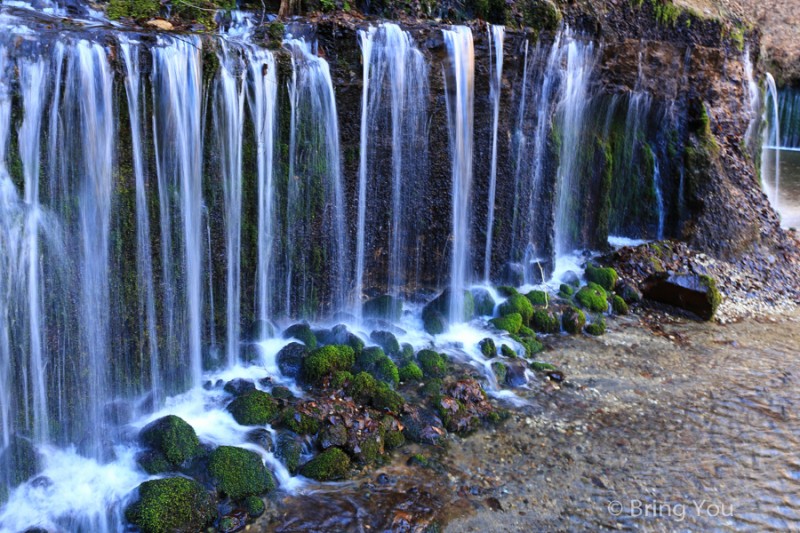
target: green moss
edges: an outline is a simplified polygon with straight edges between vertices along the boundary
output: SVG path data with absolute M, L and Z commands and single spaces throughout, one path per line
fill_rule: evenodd
M 484 357 L 489 358 L 494 358 L 497 354 L 497 349 L 493 339 L 489 338 L 486 338 L 480 341 L 479 346 Z
M 421 392 L 424 397 L 436 397 L 440 395 L 443 387 L 443 383 L 442 379 L 438 378 L 434 378 L 427 381 L 423 387 Z
M 491 366 L 494 373 L 499 384 L 500 383 L 504 383 L 505 381 L 508 370 L 507 366 L 503 362 L 495 361 Z
M 303 375 L 310 383 L 317 383 L 321 382 L 323 378 L 337 371 L 348 370 L 355 364 L 355 355 L 354 351 L 350 346 L 344 345 L 328 345 L 313 351 L 303 360 Z
M 280 414 L 277 420 L 277 424 L 301 435 L 314 435 L 320 430 L 319 422 L 315 419 L 303 413 L 301 413 L 291 407 L 286 407 Z
M 447 328 L 447 320 L 444 314 L 433 308 L 426 306 L 423 310 L 422 317 L 425 331 L 432 335 L 437 335 L 443 333 Z
M 527 0 L 523 5 L 523 23 L 527 26 L 535 29 L 538 31 L 555 31 L 561 22 L 562 16 L 558 8 L 552 0 Z
M 167 472 L 174 470 L 174 465 L 159 451 L 149 450 L 139 454 L 136 458 L 137 463 L 147 474 L 154 475 Z
M 521 315 L 518 313 L 513 313 L 505 316 L 492 319 L 489 322 L 497 329 L 506 331 L 513 334 L 517 333 L 522 325 L 523 320 Z
M 563 298 L 567 299 L 571 298 L 574 294 L 574 288 L 567 284 L 561 284 L 559 288 L 559 296 Z
M 714 279 L 706 275 L 701 275 L 699 278 L 702 285 L 707 288 L 706 297 L 711 309 L 710 315 L 707 317 L 703 317 L 710 321 L 714 316 L 722 300 L 722 296 L 717 287 Z
M 504 357 L 511 358 L 515 358 L 517 357 L 517 353 L 515 352 L 513 348 L 506 344 L 502 344 L 501 347 L 501 353 Z
M 532 305 L 545 306 L 549 305 L 550 298 L 546 291 L 537 290 L 533 290 L 528 293 L 526 297 Z
M 432 350 L 426 350 L 421 350 L 417 355 L 417 359 L 424 375 L 429 378 L 432 377 L 443 377 L 446 372 L 446 358 L 442 355 Z
M 248 496 L 254 496 L 264 494 L 275 488 L 275 482 L 271 474 L 266 468 L 260 456 L 256 452 L 231 446 L 221 446 L 212 452 L 209 458 L 209 473 L 221 493 L 234 500 L 238 500 Z
M 356 360 L 354 368 L 357 372 L 368 372 L 377 379 L 395 386 L 399 383 L 399 372 L 394 362 L 378 347 L 370 347 L 364 349 Z
M 176 466 L 196 456 L 200 451 L 200 442 L 193 428 L 182 419 L 174 415 L 169 415 L 151 423 L 141 430 L 139 437 L 142 443 L 149 447 L 162 453 L 169 462 Z
M 139 499 L 125 510 L 125 516 L 128 521 L 138 527 L 145 533 L 161 533 L 201 531 L 213 521 L 216 515 L 216 509 L 212 498 L 199 483 L 181 476 L 143 482 L 138 488 Z
M 194 22 L 201 25 L 210 30 L 216 28 L 215 15 L 217 9 L 231 9 L 235 6 L 235 2 L 224 1 L 216 2 L 208 0 L 171 0 L 172 14 L 187 22 Z
M 262 515 L 265 511 L 265 505 L 264 500 L 257 496 L 250 496 L 244 499 L 243 506 L 247 513 L 250 518 L 256 518 Z
M 511 297 L 519 294 L 515 287 L 507 286 L 497 286 L 497 290 L 500 295 L 504 297 Z
M 586 279 L 589 281 L 597 284 L 607 291 L 612 291 L 616 285 L 618 278 L 618 274 L 613 268 L 609 267 L 604 268 L 596 267 L 590 264 L 586 268 L 585 273 Z
M 301 467 L 300 472 L 303 476 L 320 481 L 332 481 L 346 478 L 350 468 L 350 459 L 345 452 L 338 448 L 331 448 L 318 455 L 306 464 Z
M 399 411 L 404 403 L 404 399 L 401 395 L 394 391 L 385 383 L 377 380 L 371 375 L 365 372 L 359 372 L 353 379 L 348 389 L 349 394 L 358 402 L 369 404 L 378 409 L 387 409 L 394 412 Z
M 473 289 L 472 294 L 475 307 L 475 314 L 479 316 L 491 316 L 494 314 L 495 302 L 488 290 L 484 289 Z
M 536 309 L 533 314 L 532 323 L 533 328 L 536 332 L 545 333 L 556 333 L 560 332 L 560 325 L 559 320 L 556 314 L 552 313 L 545 309 Z
M 612 298 L 612 308 L 615 314 L 620 315 L 627 315 L 629 312 L 629 308 L 627 304 L 622 297 L 618 295 L 614 295 Z
M 285 32 L 285 27 L 283 23 L 279 21 L 274 21 L 268 25 L 268 28 L 267 32 L 271 40 L 280 42 L 283 40 Z
M 287 328 L 283 333 L 283 338 L 294 338 L 299 340 L 305 344 L 309 349 L 313 349 L 317 347 L 317 340 L 311 328 L 308 324 L 295 324 Z
M 586 317 L 582 310 L 575 307 L 570 307 L 563 312 L 562 317 L 562 326 L 565 331 L 571 334 L 575 334 L 582 331 L 586 322 Z
M 393 450 L 399 448 L 405 444 L 405 438 L 402 431 L 390 431 L 385 434 L 384 439 L 384 445 L 386 450 Z
M 338 371 L 333 373 L 330 380 L 330 384 L 332 388 L 337 389 L 342 388 L 352 381 L 353 377 L 352 373 L 348 371 Z
M 552 371 L 557 369 L 553 364 L 536 361 L 531 361 L 529 365 L 532 370 L 539 372 L 543 372 Z
M 606 325 L 604 317 L 597 317 L 594 322 L 586 326 L 585 331 L 591 335 L 596 336 L 600 336 L 604 334 L 606 330 Z
M 608 308 L 607 295 L 604 289 L 600 286 L 592 282 L 582 288 L 575 294 L 575 300 L 583 307 L 594 312 L 606 312 Z
M 400 353 L 400 345 L 395 335 L 388 331 L 373 331 L 370 335 L 370 339 L 377 344 L 388 354 L 395 355 Z
M 520 315 L 524 324 L 528 324 L 533 314 L 533 305 L 529 299 L 525 296 L 518 294 L 510 297 L 499 307 L 499 313 L 501 316 L 505 316 L 516 313 Z
M 161 5 L 158 0 L 110 0 L 106 12 L 108 18 L 112 20 L 118 20 L 122 18 L 132 18 L 137 20 L 148 19 L 158 16 Z
M 399 378 L 401 382 L 420 381 L 423 379 L 423 372 L 417 364 L 410 362 L 399 370 Z
M 235 399 L 227 406 L 227 410 L 231 413 L 236 422 L 242 425 L 251 426 L 259 426 L 268 424 L 274 419 L 278 412 L 278 403 L 272 396 L 265 392 L 258 390 L 253 390 Z
M 513 335 L 512 334 L 512 338 L 517 342 L 522 345 L 525 352 L 525 357 L 529 358 L 539 352 L 543 351 L 544 347 L 542 343 L 534 337 L 529 337 L 531 336 L 524 337 Z

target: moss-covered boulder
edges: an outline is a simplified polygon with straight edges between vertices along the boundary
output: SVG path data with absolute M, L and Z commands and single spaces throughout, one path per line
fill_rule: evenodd
M 232 380 L 227 382 L 224 387 L 224 391 L 235 396 L 238 396 L 252 391 L 256 389 L 254 382 L 250 380 L 240 378 L 236 378 Z
M 508 370 L 507 366 L 503 363 L 499 361 L 495 361 L 497 362 L 492 363 L 491 367 L 496 378 L 498 383 L 501 384 L 505 383 L 506 377 Z
M 500 349 L 501 353 L 504 357 L 510 358 L 514 358 L 518 357 L 516 352 L 512 347 L 507 344 L 502 344 Z
M 564 299 L 568 299 L 572 297 L 575 291 L 572 286 L 564 283 L 562 283 L 559 288 L 558 296 Z
M 445 314 L 442 313 L 436 309 L 427 306 L 423 309 L 422 316 L 424 330 L 431 335 L 437 335 L 442 333 L 447 330 L 449 324 Z
M 447 320 L 450 315 L 452 297 L 453 295 L 451 288 L 447 288 L 436 298 L 427 304 L 423 309 L 423 320 L 425 323 L 426 329 L 429 333 L 436 334 L 443 332 L 447 326 Z M 461 321 L 468 321 L 475 315 L 475 303 L 471 292 L 465 289 L 462 294 L 463 298 L 463 315 L 457 318 Z M 437 324 L 443 328 L 439 331 L 434 332 L 428 330 L 428 322 L 436 329 Z
M 283 338 L 288 339 L 292 338 L 297 339 L 304 343 L 306 347 L 312 350 L 317 347 L 317 340 L 313 331 L 309 325 L 304 323 L 297 323 L 286 329 L 283 333 Z
M 589 334 L 595 336 L 600 336 L 604 334 L 606 330 L 606 324 L 605 319 L 601 316 L 596 318 L 593 322 L 585 327 L 585 331 Z
M 14 487 L 19 485 L 39 473 L 41 467 L 41 463 L 39 455 L 32 443 L 27 439 L 17 435 L 11 437 L 9 445 L 0 454 L 0 485 Z
M 562 314 L 562 327 L 567 333 L 574 334 L 581 332 L 586 324 L 586 317 L 582 310 L 575 307 L 568 307 Z
M 348 391 L 352 398 L 358 402 L 371 405 L 377 409 L 385 409 L 394 412 L 399 412 L 404 403 L 403 397 L 398 393 L 390 388 L 386 382 L 379 381 L 369 374 L 365 372 L 360 372 L 353 379 L 348 388 Z
M 117 20 L 127 18 L 138 20 L 146 20 L 151 19 L 159 15 L 162 3 L 158 0 L 109 0 L 106 10 L 107 15 L 110 20 Z
M 146 446 L 161 453 L 172 465 L 176 467 L 193 458 L 201 452 L 200 442 L 194 429 L 182 419 L 174 415 L 168 415 L 149 424 L 142 429 L 139 435 L 140 441 Z
M 393 386 L 397 385 L 399 381 L 399 371 L 395 363 L 378 347 L 368 347 L 363 350 L 361 354 L 357 357 L 353 369 L 357 372 L 366 372 L 372 375 L 377 379 Z
M 545 306 L 549 305 L 550 297 L 546 291 L 538 290 L 532 290 L 526 294 L 526 298 L 529 300 L 532 305 L 537 306 Z
M 429 378 L 443 377 L 446 372 L 446 358 L 442 355 L 432 350 L 425 349 L 420 351 L 417 355 L 417 359 L 424 375 Z
M 248 496 L 243 502 L 243 506 L 247 513 L 249 518 L 253 519 L 257 518 L 262 515 L 265 511 L 265 504 L 263 499 L 257 496 Z
M 148 474 L 153 475 L 159 474 L 172 471 L 176 468 L 160 451 L 148 449 L 137 454 L 136 459 L 137 464 Z
M 508 333 L 515 334 L 519 332 L 519 330 L 523 323 L 523 317 L 518 313 L 512 313 L 507 315 L 491 319 L 489 322 L 496 328 L 500 330 L 507 331 Z
M 318 384 L 326 377 L 337 371 L 349 370 L 355 364 L 355 352 L 350 346 L 344 345 L 330 345 L 314 350 L 304 359 L 303 366 L 303 377 L 309 382 L 313 384 Z
M 491 316 L 494 314 L 494 310 L 496 303 L 490 292 L 484 288 L 473 288 L 471 291 L 473 297 L 475 316 Z
M 525 296 L 518 294 L 509 297 L 505 302 L 500 305 L 498 310 L 501 317 L 513 314 L 518 314 L 521 316 L 523 324 L 528 324 L 533 314 L 534 307 L 529 299 Z
M 612 267 L 595 267 L 594 265 L 588 264 L 585 271 L 585 276 L 588 282 L 592 282 L 597 284 L 607 291 L 611 291 L 615 288 L 618 278 L 617 272 Z
M 612 298 L 612 308 L 615 314 L 620 315 L 627 315 L 629 312 L 629 308 L 627 304 L 622 297 L 618 295 L 614 295 Z
M 234 500 L 239 500 L 248 496 L 255 496 L 267 493 L 275 488 L 275 481 L 258 454 L 246 449 L 230 446 L 221 446 L 212 452 L 209 458 L 209 473 L 217 489 L 224 495 Z
M 656 274 L 647 278 L 642 284 L 643 293 L 646 298 L 676 307 L 694 314 L 703 320 L 712 320 L 721 302 L 722 298 L 714 280 L 706 275 L 684 274 L 674 275 Z
M 532 329 L 539 333 L 556 333 L 560 332 L 560 323 L 557 314 L 546 309 L 538 308 L 534 312 L 531 321 Z
M 589 311 L 600 313 L 606 312 L 608 308 L 607 293 L 602 287 L 592 282 L 589 283 L 589 284 L 583 287 L 576 293 L 575 298 L 576 302 Z
M 256 426 L 265 425 L 271 422 L 275 417 L 279 409 L 278 402 L 268 393 L 259 390 L 255 390 L 234 399 L 226 408 L 231 413 L 238 424 L 249 426 Z
M 411 362 L 399 369 L 399 378 L 401 382 L 405 382 L 420 381 L 423 379 L 423 373 L 421 369 L 418 365 L 413 362 Z
M 370 339 L 378 345 L 388 354 L 393 356 L 399 354 L 401 350 L 400 345 L 395 335 L 388 331 L 373 331 L 370 335 Z
M 138 499 L 125 510 L 126 519 L 145 533 L 193 533 L 203 530 L 213 522 L 217 514 L 214 501 L 210 494 L 196 481 L 181 477 L 172 477 L 144 482 L 138 488 Z
M 512 286 L 506 285 L 498 286 L 496 289 L 499 295 L 507 298 L 512 296 L 519 295 L 517 289 Z
M 300 474 L 306 477 L 320 481 L 332 481 L 346 478 L 350 469 L 350 459 L 346 453 L 338 448 L 329 448 L 312 459 L 301 467 Z
M 543 351 L 544 347 L 540 341 L 534 336 L 526 336 L 512 335 L 512 338 L 516 341 L 523 347 L 524 353 L 527 358 L 533 357 L 537 353 Z
M 631 283 L 627 281 L 618 281 L 617 285 L 615 290 L 628 305 L 642 301 L 642 293 Z
M 364 303 L 362 311 L 364 317 L 377 318 L 388 320 L 397 320 L 401 317 L 402 311 L 402 301 L 398 298 L 387 294 L 373 298 Z
M 524 0 L 522 4 L 524 25 L 535 29 L 538 31 L 555 31 L 558 27 L 562 17 L 561 13 L 553 0 Z
M 487 337 L 479 342 L 479 345 L 482 355 L 487 358 L 494 358 L 497 354 L 497 349 L 495 343 L 493 339 Z

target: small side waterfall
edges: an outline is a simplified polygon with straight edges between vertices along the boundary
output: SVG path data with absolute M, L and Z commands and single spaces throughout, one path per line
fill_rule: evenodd
M 401 292 L 411 277 L 413 230 L 413 207 L 416 200 L 415 180 L 426 170 L 427 156 L 426 132 L 428 79 L 425 59 L 408 33 L 395 24 L 386 23 L 358 33 L 362 51 L 363 77 L 359 172 L 357 246 L 356 253 L 355 314 L 360 317 L 366 270 L 386 272 L 385 281 L 374 276 L 369 281 L 370 286 L 386 287 L 388 293 L 396 295 Z M 366 257 L 366 249 L 388 249 L 388 259 L 376 265 Z M 386 147 L 377 143 L 385 131 L 390 131 L 390 158 L 386 158 Z M 367 210 L 367 204 L 375 205 L 387 197 L 391 199 L 386 210 L 376 209 Z M 378 228 L 389 226 L 388 239 L 384 242 L 382 232 L 369 228 Z
M 490 68 L 492 76 L 490 80 L 490 98 L 493 107 L 492 150 L 490 173 L 490 182 L 488 200 L 488 209 L 483 280 L 489 282 L 492 254 L 492 240 L 494 228 L 494 217 L 497 180 L 497 152 L 498 130 L 503 64 L 503 44 L 506 27 L 492 24 L 489 28 L 490 58 Z
M 575 219 L 577 206 L 574 199 L 579 197 L 579 157 L 589 98 L 589 88 L 594 62 L 594 48 L 592 43 L 583 43 L 566 34 L 565 60 L 557 122 L 561 136 L 561 146 L 556 191 L 555 238 L 555 250 L 557 258 L 572 251 L 574 240 L 570 227 Z
M 167 341 L 171 344 L 170 354 L 187 353 L 188 365 L 174 362 L 173 379 L 179 379 L 178 369 L 189 367 L 189 383 L 199 387 L 202 377 L 202 341 L 203 245 L 202 148 L 203 144 L 202 115 L 203 104 L 202 95 L 201 42 L 197 37 L 189 38 L 162 38 L 153 50 L 154 134 L 161 220 L 162 264 L 165 289 L 164 304 Z M 183 256 L 183 265 L 172 264 L 173 248 L 177 245 Z M 182 280 L 183 302 L 179 301 L 174 291 L 176 279 Z M 179 231 L 173 231 L 173 219 L 180 216 Z M 171 192 L 177 190 L 177 199 Z
M 448 30 L 442 30 L 449 57 L 449 63 L 444 74 L 446 88 L 450 146 L 452 165 L 452 229 L 451 290 L 449 317 L 452 324 L 464 321 L 464 291 L 470 281 L 471 274 L 470 225 L 472 175 L 474 104 L 474 53 L 472 33 L 468 27 L 458 26 Z
M 784 88 L 779 91 L 778 99 L 779 103 L 781 131 L 781 146 L 796 149 L 800 149 L 800 90 L 793 88 Z
M 664 238 L 665 212 L 664 201 L 661 180 L 659 164 L 657 156 L 653 152 L 653 185 L 656 201 L 658 226 L 657 227 L 657 239 L 660 240 Z
M 764 110 L 764 120 L 768 126 L 764 131 L 764 137 L 762 153 L 762 181 L 774 209 L 779 212 L 780 194 L 780 118 L 778 92 L 775 81 L 771 74 L 767 72 L 766 77 L 767 95 Z M 774 165 L 773 182 L 771 186 L 766 181 L 765 173 L 770 164 Z

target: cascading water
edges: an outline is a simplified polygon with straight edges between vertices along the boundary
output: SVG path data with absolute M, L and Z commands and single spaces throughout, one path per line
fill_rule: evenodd
M 289 87 L 291 107 L 291 138 L 289 146 L 289 181 L 286 202 L 287 216 L 285 249 L 287 253 L 285 270 L 287 315 L 316 316 L 320 314 L 320 304 L 327 303 L 333 309 L 342 309 L 348 292 L 347 249 L 339 135 L 335 96 L 328 63 L 313 52 L 311 43 L 301 39 L 289 39 L 284 44 L 292 53 L 293 77 Z M 325 294 L 324 277 L 328 277 L 329 297 Z M 321 225 L 313 222 L 319 216 L 324 221 Z
M 489 282 L 491 264 L 492 248 L 492 239 L 494 228 L 494 217 L 497 180 L 497 152 L 498 130 L 503 63 L 503 44 L 505 32 L 505 26 L 491 25 L 488 30 L 490 35 L 490 70 L 492 74 L 490 81 L 490 98 L 493 108 L 492 145 L 492 151 L 490 171 L 490 182 L 488 200 L 488 209 L 484 266 L 483 278 L 485 282 Z
M 407 33 L 394 24 L 384 24 L 359 32 L 363 65 L 363 79 L 359 173 L 359 182 L 355 293 L 355 313 L 358 318 L 361 313 L 361 303 L 367 269 L 384 271 L 388 274 L 385 285 L 389 294 L 398 295 L 409 280 L 413 254 L 409 249 L 412 241 L 413 207 L 416 199 L 414 180 L 425 172 L 427 163 L 426 123 L 427 70 L 424 57 Z M 380 269 L 367 260 L 366 250 L 385 246 L 388 250 L 388 261 Z M 391 131 L 391 158 L 387 158 L 382 146 L 377 142 L 385 130 Z M 367 209 L 367 203 L 373 204 L 388 195 L 392 199 L 388 210 Z M 382 232 L 367 230 L 381 227 L 387 223 L 390 229 L 387 243 L 381 242 Z M 371 279 L 370 285 L 383 285 L 383 280 Z M 383 218 L 385 212 L 390 214 L 388 221 Z
M 653 159 L 653 185 L 656 201 L 658 226 L 657 227 L 657 239 L 659 240 L 663 239 L 664 234 L 665 216 L 666 215 L 665 211 L 659 164 L 658 160 L 654 152 Z
M 768 196 L 774 209 L 779 212 L 780 194 L 780 117 L 778 93 L 774 78 L 768 72 L 766 76 L 767 94 L 764 111 L 764 120 L 768 127 L 764 131 L 764 138 L 762 152 L 762 179 Z M 766 171 L 771 163 L 773 166 L 773 182 L 770 186 L 765 179 Z
M 784 88 L 779 91 L 778 95 L 780 115 L 781 133 L 781 146 L 787 148 L 800 149 L 800 90 L 793 88 Z
M 561 147 L 557 175 L 555 225 L 555 246 L 556 258 L 571 252 L 575 239 L 570 228 L 575 219 L 577 206 L 574 200 L 579 197 L 579 160 L 589 98 L 589 89 L 594 63 L 594 48 L 592 43 L 583 43 L 566 33 L 565 37 L 565 60 L 557 121 L 561 136 Z
M 220 70 L 217 80 L 215 114 L 222 166 L 223 188 L 225 201 L 226 287 L 226 360 L 230 367 L 238 360 L 241 314 L 240 306 L 241 296 L 241 262 L 242 192 L 243 186 L 242 163 L 242 147 L 244 123 L 244 108 L 245 96 L 244 69 L 238 51 L 222 39 L 220 49 Z
M 457 26 L 443 32 L 449 58 L 449 62 L 444 73 L 447 98 L 448 121 L 452 168 L 452 251 L 450 284 L 451 288 L 449 316 L 451 323 L 458 323 L 464 321 L 464 291 L 468 285 L 471 273 L 470 226 L 474 114 L 474 53 L 472 33 L 468 27 Z
M 137 262 L 137 277 L 139 313 L 144 319 L 138 334 L 146 339 L 146 351 L 143 346 L 140 356 L 143 368 L 150 366 L 150 389 L 156 405 L 160 405 L 162 398 L 162 379 L 160 374 L 159 353 L 153 269 L 149 212 L 147 201 L 147 187 L 145 177 L 146 169 L 144 158 L 142 111 L 140 104 L 140 95 L 142 88 L 139 69 L 140 53 L 140 43 L 130 41 L 126 36 L 120 36 L 120 46 L 126 69 L 125 83 L 131 134 L 131 141 L 136 194 Z
M 188 365 L 175 364 L 170 374 L 177 382 L 188 377 L 188 383 L 199 387 L 202 377 L 202 333 L 203 247 L 202 148 L 203 144 L 202 123 L 202 95 L 201 42 L 195 37 L 185 38 L 162 38 L 152 51 L 154 62 L 152 78 L 155 110 L 153 119 L 160 208 L 162 265 L 165 290 L 163 305 L 170 353 L 186 353 Z M 182 251 L 183 261 L 177 266 L 172 259 L 175 245 Z M 178 301 L 175 281 L 182 280 L 183 302 Z M 178 369 L 187 367 L 189 376 L 178 376 Z M 180 216 L 179 231 L 173 230 L 173 220 Z M 177 190 L 177 199 L 171 193 Z

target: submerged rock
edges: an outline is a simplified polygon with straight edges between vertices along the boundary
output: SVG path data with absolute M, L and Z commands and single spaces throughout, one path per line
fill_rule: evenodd
M 713 279 L 708 276 L 691 274 L 676 275 L 656 274 L 647 278 L 642 284 L 642 290 L 645 298 L 658 302 L 673 306 L 692 313 L 703 320 L 712 320 L 721 301 L 721 296 Z
M 475 288 L 471 290 L 473 298 L 474 304 L 475 315 L 480 316 L 491 316 L 494 314 L 495 302 L 490 292 L 484 288 Z
M 41 467 L 39 455 L 31 441 L 17 435 L 12 436 L 9 444 L 0 454 L 0 483 L 7 484 L 12 487 L 17 486 L 39 473 Z
M 125 510 L 125 516 L 128 521 L 137 526 L 145 533 L 157 533 L 168 532 L 191 533 L 204 530 L 214 519 L 217 514 L 213 498 L 198 482 L 182 477 L 171 477 L 142 483 L 138 488 L 139 499 Z
M 310 326 L 305 323 L 299 323 L 291 326 L 283 332 L 283 338 L 287 339 L 292 338 L 298 339 L 306 345 L 309 349 L 313 349 L 317 347 L 317 340 Z

